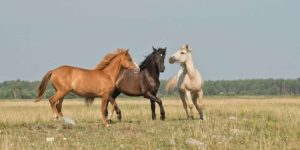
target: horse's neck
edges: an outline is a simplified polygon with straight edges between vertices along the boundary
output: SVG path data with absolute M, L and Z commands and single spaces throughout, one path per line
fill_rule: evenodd
M 193 80 L 195 77 L 195 73 L 196 73 L 193 62 L 192 57 L 191 55 L 190 57 L 186 62 L 186 63 L 182 65 L 182 66 L 184 70 L 188 75 L 190 78 L 191 79 Z
M 115 83 L 119 75 L 121 68 L 120 59 L 118 58 L 114 58 L 103 70 Z
M 152 78 L 157 79 L 159 79 L 160 73 L 160 72 L 156 65 L 150 64 L 152 65 L 147 66 L 146 70 L 148 71 Z

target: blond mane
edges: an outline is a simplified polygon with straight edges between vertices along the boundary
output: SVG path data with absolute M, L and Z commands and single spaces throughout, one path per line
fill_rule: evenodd
M 104 57 L 100 63 L 98 63 L 94 69 L 97 70 L 101 70 L 105 68 L 115 57 L 120 55 L 126 52 L 126 49 L 122 48 L 118 48 L 115 52 L 108 54 Z

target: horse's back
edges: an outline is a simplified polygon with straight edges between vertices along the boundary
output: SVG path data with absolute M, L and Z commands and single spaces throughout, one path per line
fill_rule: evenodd
M 65 65 L 64 65 L 62 66 L 61 66 L 53 70 L 52 71 L 52 78 L 64 78 L 64 80 L 74 80 L 75 78 L 79 79 L 78 78 L 91 75 L 95 74 L 93 70 L 90 70 L 77 67 Z
M 51 83 L 58 89 L 63 89 L 69 91 L 73 90 L 72 91 L 79 95 L 84 96 L 98 96 L 102 95 L 98 92 L 103 90 L 104 88 L 109 86 L 113 87 L 112 82 L 110 78 L 107 74 L 100 70 L 92 70 L 76 67 L 64 65 L 52 70 Z

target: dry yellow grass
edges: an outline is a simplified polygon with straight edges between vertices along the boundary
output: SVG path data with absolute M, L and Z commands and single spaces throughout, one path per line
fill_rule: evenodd
M 0 148 L 3 149 L 191 149 L 196 149 L 200 147 L 191 145 L 186 141 L 191 138 L 201 142 L 206 145 L 199 148 L 213 149 L 297 149 L 300 143 L 300 102 L 299 98 L 273 98 L 210 98 L 206 99 L 206 111 L 207 121 L 200 121 L 195 109 L 194 116 L 198 119 L 192 120 L 187 120 L 180 100 L 171 98 L 164 100 L 164 104 L 166 112 L 166 120 L 162 121 L 158 120 L 152 121 L 149 101 L 136 99 L 132 100 L 124 99 L 118 99 L 118 104 L 122 111 L 123 119 L 120 123 L 115 117 L 111 128 L 106 128 L 101 124 L 100 117 L 100 100 L 96 101 L 92 107 L 85 107 L 83 100 L 65 100 L 63 106 L 63 111 L 65 116 L 69 116 L 75 120 L 77 124 L 76 126 L 67 126 L 60 122 L 55 122 L 51 120 L 52 112 L 50 108 L 49 103 L 45 100 L 39 103 L 33 103 L 33 100 L 6 100 L 0 101 Z M 47 142 L 46 137 L 54 137 L 54 142 Z M 159 117 L 159 107 L 156 107 L 157 114 Z

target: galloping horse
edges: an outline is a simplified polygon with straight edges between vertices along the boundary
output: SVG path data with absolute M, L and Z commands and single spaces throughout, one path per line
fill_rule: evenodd
M 155 102 L 159 103 L 160 108 L 161 120 L 165 120 L 165 112 L 162 103 L 161 99 L 156 96 L 159 89 L 160 82 L 159 78 L 160 72 L 164 72 L 165 68 L 164 63 L 166 52 L 166 48 L 161 48 L 155 49 L 153 46 L 153 52 L 147 56 L 145 60 L 139 66 L 141 70 L 139 73 L 134 73 L 133 71 L 125 69 L 122 70 L 117 80 L 116 84 L 116 88 L 112 95 L 112 97 L 110 100 L 113 106 L 111 112 L 108 117 L 110 120 L 115 109 L 116 111 L 118 120 L 121 120 L 121 111 L 118 107 L 115 101 L 116 97 L 117 97 L 122 93 L 129 96 L 142 96 L 148 99 L 150 99 L 152 115 L 152 120 L 156 119 L 155 106 Z M 86 98 L 86 103 L 89 104 L 95 99 L 88 97 L 90 98 Z
M 107 128 L 109 125 L 105 113 L 107 110 L 107 105 L 108 101 L 112 94 L 115 88 L 115 84 L 120 72 L 121 68 L 129 69 L 134 70 L 138 72 L 139 68 L 133 61 L 130 55 L 127 50 L 123 49 L 118 49 L 116 52 L 106 55 L 96 68 L 92 70 L 85 69 L 69 66 L 61 66 L 53 70 L 50 70 L 43 78 L 39 87 L 38 92 L 38 96 L 35 102 L 37 102 L 41 100 L 45 92 L 49 80 L 56 92 L 55 95 L 50 98 L 49 101 L 52 108 L 53 114 L 54 119 L 58 119 L 59 117 L 63 117 L 62 110 L 62 105 L 65 94 L 66 96 L 69 92 L 73 92 L 78 95 L 85 97 L 102 97 L 101 112 L 102 110 L 102 121 Z
M 175 87 L 177 83 L 177 85 L 182 102 L 187 115 L 187 118 L 192 118 L 193 120 L 193 106 L 191 102 L 192 101 L 196 108 L 200 116 L 200 120 L 205 120 L 205 116 L 203 110 L 204 109 L 203 92 L 202 88 L 203 84 L 203 80 L 200 73 L 199 72 L 194 66 L 192 58 L 192 51 L 189 47 L 188 45 L 183 45 L 180 50 L 173 54 L 169 59 L 170 64 L 177 63 L 179 63 L 182 67 L 179 71 L 177 75 L 172 78 L 168 81 L 166 86 L 166 90 L 169 91 Z M 189 113 L 187 108 L 186 97 L 188 101 L 191 114 L 191 116 Z M 199 105 L 198 105 L 197 100 L 199 100 L 200 107 Z

